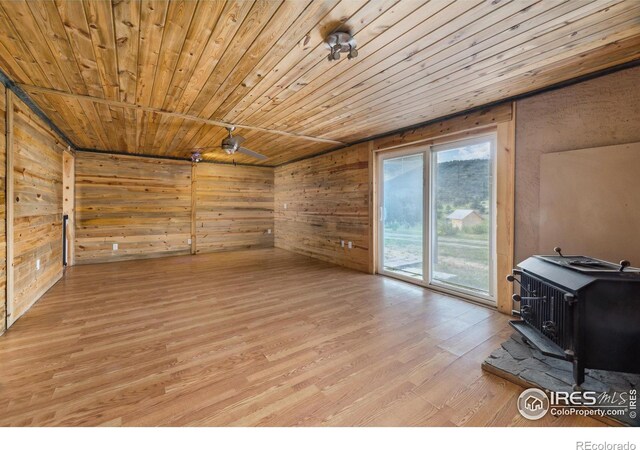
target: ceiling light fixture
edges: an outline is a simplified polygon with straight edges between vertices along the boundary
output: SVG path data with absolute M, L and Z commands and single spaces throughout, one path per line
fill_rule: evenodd
M 202 161 L 202 156 L 200 151 L 196 151 L 192 153 L 191 157 L 191 161 L 195 163 Z
M 352 59 L 358 56 L 358 52 L 356 48 L 357 45 L 355 39 L 348 33 L 339 31 L 330 34 L 325 41 L 329 47 L 330 53 L 328 57 L 329 61 L 332 61 L 340 59 L 340 53 L 348 53 L 348 59 Z

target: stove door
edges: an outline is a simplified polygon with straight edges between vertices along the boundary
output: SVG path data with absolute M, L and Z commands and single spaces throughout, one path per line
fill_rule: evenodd
M 568 292 L 549 284 L 529 273 L 523 272 L 521 276 L 520 310 L 522 318 L 526 323 L 537 330 L 563 350 L 574 350 L 573 339 L 573 316 L 571 307 L 565 296 Z

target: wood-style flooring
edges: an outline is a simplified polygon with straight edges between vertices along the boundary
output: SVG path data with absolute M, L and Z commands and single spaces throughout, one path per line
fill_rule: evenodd
M 24 316 L 0 339 L 0 426 L 34 425 L 215 426 L 229 425 L 298 426 L 371 426 L 600 425 L 594 419 L 550 417 L 532 423 L 520 417 L 514 404 L 522 388 L 490 374 L 483 373 L 479 364 L 511 333 L 507 317 L 489 309 L 385 277 L 364 274 L 277 249 L 268 249 L 74 267 Z

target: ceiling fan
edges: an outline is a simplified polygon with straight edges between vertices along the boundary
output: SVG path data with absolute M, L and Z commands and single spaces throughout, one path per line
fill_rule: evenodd
M 200 150 L 211 148 L 220 148 L 225 151 L 228 155 L 232 155 L 237 152 L 261 160 L 269 159 L 268 157 L 259 153 L 253 151 L 241 146 L 241 145 L 245 140 L 245 138 L 241 136 L 233 136 L 232 133 L 235 129 L 235 127 L 227 127 L 228 136 L 224 138 L 219 146 L 215 147 L 207 147 L 201 148 L 193 152 L 191 157 L 192 161 L 197 162 L 202 161 L 202 155 Z

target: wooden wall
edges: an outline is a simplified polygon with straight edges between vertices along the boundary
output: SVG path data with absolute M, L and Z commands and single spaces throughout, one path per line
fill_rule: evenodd
M 75 259 L 75 171 L 75 155 L 68 151 L 63 152 L 63 214 L 69 217 L 66 229 L 66 237 L 67 265 L 70 266 L 74 265 Z
M 370 197 L 369 180 L 369 144 L 365 143 L 276 168 L 275 173 L 275 246 L 284 249 L 362 271 L 370 271 L 369 256 L 370 241 L 369 204 Z M 348 250 L 347 241 L 353 241 L 353 248 Z M 341 247 L 340 240 L 345 240 L 345 248 Z
M 274 172 L 273 168 L 225 165 L 199 164 L 196 166 L 195 185 L 195 204 L 196 208 L 195 223 L 196 253 L 204 253 L 255 248 L 274 247 Z
M 75 170 L 76 210 L 75 263 L 82 264 L 221 251 L 273 246 L 273 168 L 208 164 L 204 163 L 196 165 L 194 173 L 190 162 L 83 152 L 77 152 Z M 118 243 L 118 250 L 113 250 L 113 243 Z
M 76 219 L 75 260 L 77 264 L 106 262 L 155 257 L 190 254 L 191 247 L 188 241 L 191 237 L 191 163 L 187 162 L 81 152 L 76 153 Z M 118 250 L 113 250 L 113 243 L 118 243 Z
M 65 147 L 54 133 L 18 99 L 14 97 L 13 138 L 13 212 L 14 216 L 13 229 L 13 296 L 9 298 L 8 309 L 8 325 L 12 324 L 23 314 L 56 282 L 61 278 L 63 272 L 62 255 L 62 155 Z M 40 260 L 40 269 L 36 267 L 36 260 Z
M 6 217 L 6 209 L 5 184 L 6 178 L 5 174 L 6 170 L 6 88 L 0 82 L 0 334 L 4 333 L 6 326 L 6 230 L 5 219 Z

